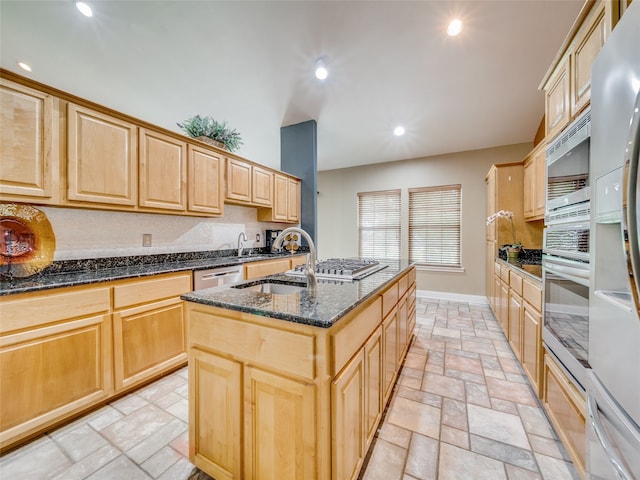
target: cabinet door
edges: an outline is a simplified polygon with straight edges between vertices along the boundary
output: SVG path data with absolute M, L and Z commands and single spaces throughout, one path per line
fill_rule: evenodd
M 501 280 L 499 290 L 499 320 L 502 327 L 504 333 L 507 338 L 509 338 L 509 324 L 508 320 L 509 298 L 509 287 L 507 283 Z
M 223 169 L 224 161 L 224 157 L 213 151 L 193 145 L 188 145 L 188 211 L 207 213 L 213 215 L 222 215 L 224 211 L 224 173 Z
M 522 343 L 522 298 L 512 290 L 509 291 L 508 302 L 508 331 L 509 335 L 508 340 L 516 356 L 519 360 L 521 359 Z
M 242 372 L 242 364 L 192 347 L 190 354 L 189 370 L 189 457 L 194 464 L 219 480 L 243 480 L 242 449 L 242 430 L 244 418 Z
M 485 283 L 486 281 L 486 293 L 489 304 L 495 313 L 496 309 L 495 298 L 494 267 L 495 264 L 496 244 L 495 240 L 486 240 Z
M 397 365 L 400 365 L 405 354 L 408 344 L 407 340 L 408 338 L 408 296 L 405 292 L 405 294 L 398 303 L 398 340 L 397 361 Z
M 391 393 L 394 382 L 398 364 L 397 362 L 398 340 L 398 312 L 396 306 L 385 319 L 383 323 L 383 381 L 384 403 L 387 401 Z
M 287 221 L 294 223 L 298 223 L 300 219 L 300 181 L 291 178 L 287 178 Z
M 544 357 L 544 377 L 543 402 L 546 411 L 555 429 L 572 459 L 582 478 L 584 478 L 585 452 L 585 414 L 586 406 L 584 397 L 576 388 L 568 377 L 547 353 Z
M 238 159 L 229 158 L 227 161 L 227 181 L 226 198 L 230 200 L 234 200 L 247 203 L 251 203 L 252 197 L 252 178 L 251 165 Z
M 492 166 L 485 180 L 486 182 L 486 195 L 487 217 L 496 212 L 496 168 Z M 494 222 L 486 226 L 486 236 L 488 240 L 496 240 L 496 235 L 497 223 Z
M 535 188 L 534 197 L 535 201 L 534 206 L 534 218 L 540 219 L 544 217 L 546 206 L 546 150 L 542 145 L 534 155 L 533 160 L 535 171 L 535 183 L 534 181 Z
M 246 280 L 284 272 L 290 269 L 290 262 L 289 258 L 281 258 L 277 259 L 248 263 L 244 265 L 245 272 L 244 276 Z
M 0 194 L 14 196 L 25 201 L 32 200 L 39 203 L 54 203 L 58 183 L 59 163 L 58 100 L 52 96 L 0 78 L 0 156 L 2 163 L 0 170 Z
M 186 346 L 186 327 L 182 303 L 179 298 L 174 298 L 113 313 L 115 385 L 116 390 L 124 389 L 141 382 L 172 367 L 187 361 Z
M 551 138 L 561 131 L 568 123 L 570 119 L 570 58 L 567 54 L 560 62 L 545 91 L 546 113 L 546 137 Z
M 529 378 L 534 389 L 539 395 L 541 392 L 540 387 L 541 383 L 542 363 L 541 315 L 539 312 L 526 302 L 523 303 L 523 346 L 521 359 L 522 365 Z
M 69 103 L 68 108 L 68 188 L 67 199 L 76 201 L 111 204 L 123 206 L 135 206 L 137 201 L 138 165 L 137 131 L 135 125 L 96 111 Z
M 3 337 L 0 349 L 0 424 L 0 447 L 5 447 L 43 428 L 106 399 L 112 392 L 111 366 L 112 360 L 111 337 L 111 317 L 107 314 L 98 314 L 72 320 L 54 323 L 37 329 L 20 331 Z M 7 312 L 3 309 L 3 317 Z
M 316 436 L 315 387 L 254 368 L 248 367 L 246 371 L 244 406 L 248 409 L 245 413 L 245 461 L 246 475 L 242 478 L 261 480 L 310 480 L 317 479 L 317 457 L 309 452 L 316 452 Z
M 331 384 L 332 396 L 332 453 L 333 463 L 332 468 L 333 474 L 332 478 L 343 480 L 353 480 L 357 478 L 366 452 L 365 443 L 365 416 L 365 399 L 367 395 L 365 383 L 365 370 L 364 349 L 359 352 L 335 378 Z
M 187 152 L 187 143 L 147 129 L 139 128 L 139 195 L 139 205 L 143 207 L 164 209 L 181 211 L 186 210 L 186 196 Z
M 273 186 L 273 173 L 270 171 L 253 165 L 252 170 L 252 203 L 262 206 L 271 207 L 273 202 L 273 196 L 272 192 Z
M 377 328 L 365 345 L 364 350 L 365 382 L 364 381 L 365 405 L 365 450 L 371 442 L 382 414 L 383 406 L 383 393 L 382 354 L 383 350 L 382 345 L 382 327 Z
M 591 67 L 597 55 L 604 44 L 606 37 L 605 8 L 605 2 L 601 2 L 594 8 L 596 11 L 592 13 L 588 22 L 584 24 L 578 35 L 572 56 L 572 85 L 571 112 L 573 116 L 577 115 L 582 109 L 586 105 L 590 102 L 591 74 Z
M 275 174 L 274 179 L 274 198 L 272 216 L 273 221 L 281 221 L 286 222 L 288 219 L 288 209 L 287 205 L 288 199 L 288 178 L 281 175 Z

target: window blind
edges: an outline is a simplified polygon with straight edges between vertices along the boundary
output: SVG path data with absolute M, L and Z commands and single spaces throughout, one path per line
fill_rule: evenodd
M 422 188 L 409 189 L 409 254 L 410 260 L 419 264 L 432 266 L 461 267 L 461 185 L 448 185 Z
M 359 256 L 367 258 L 380 258 L 400 260 L 401 194 L 399 190 L 358 193 L 358 221 L 359 243 Z

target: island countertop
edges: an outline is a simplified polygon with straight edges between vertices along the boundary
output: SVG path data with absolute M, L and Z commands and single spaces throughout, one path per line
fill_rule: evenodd
M 359 280 L 350 281 L 325 280 L 319 279 L 316 295 L 312 295 L 305 290 L 287 295 L 275 295 L 227 286 L 201 290 L 181 295 L 183 300 L 242 312 L 325 328 L 331 327 L 334 323 L 373 295 L 384 290 L 385 286 L 405 273 L 414 265 L 406 260 L 394 261 L 380 261 L 387 267 Z M 306 286 L 306 279 L 279 274 L 266 277 L 274 283 L 296 283 L 302 286 Z M 258 284 L 261 280 L 257 279 L 244 282 L 242 284 Z

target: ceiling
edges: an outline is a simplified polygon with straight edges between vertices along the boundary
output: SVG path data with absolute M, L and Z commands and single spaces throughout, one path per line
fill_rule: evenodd
M 94 10 L 93 18 L 82 17 L 71 1 L 0 1 L 0 63 L 3 68 L 177 132 L 176 123 L 196 114 L 213 116 L 241 132 L 244 144 L 238 154 L 271 167 L 279 168 L 280 127 L 313 119 L 317 121 L 318 169 L 322 170 L 435 155 L 532 141 L 544 112 L 544 100 L 538 86 L 583 4 L 582 0 L 420 1 L 144 1 L 86 1 Z M 324 83 L 313 77 L 314 61 L 324 55 L 331 73 Z M 457 15 L 465 24 L 458 37 L 447 37 L 446 24 Z M 34 70 L 28 74 L 16 67 L 17 60 L 29 63 Z M 395 125 L 404 125 L 407 134 L 399 138 L 393 135 Z

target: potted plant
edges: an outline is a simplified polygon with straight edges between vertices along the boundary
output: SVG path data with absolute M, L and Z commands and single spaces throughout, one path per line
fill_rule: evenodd
M 225 121 L 219 122 L 208 116 L 195 115 L 177 124 L 187 135 L 231 152 L 237 151 L 243 143 L 240 135 L 237 130 L 228 128 Z

